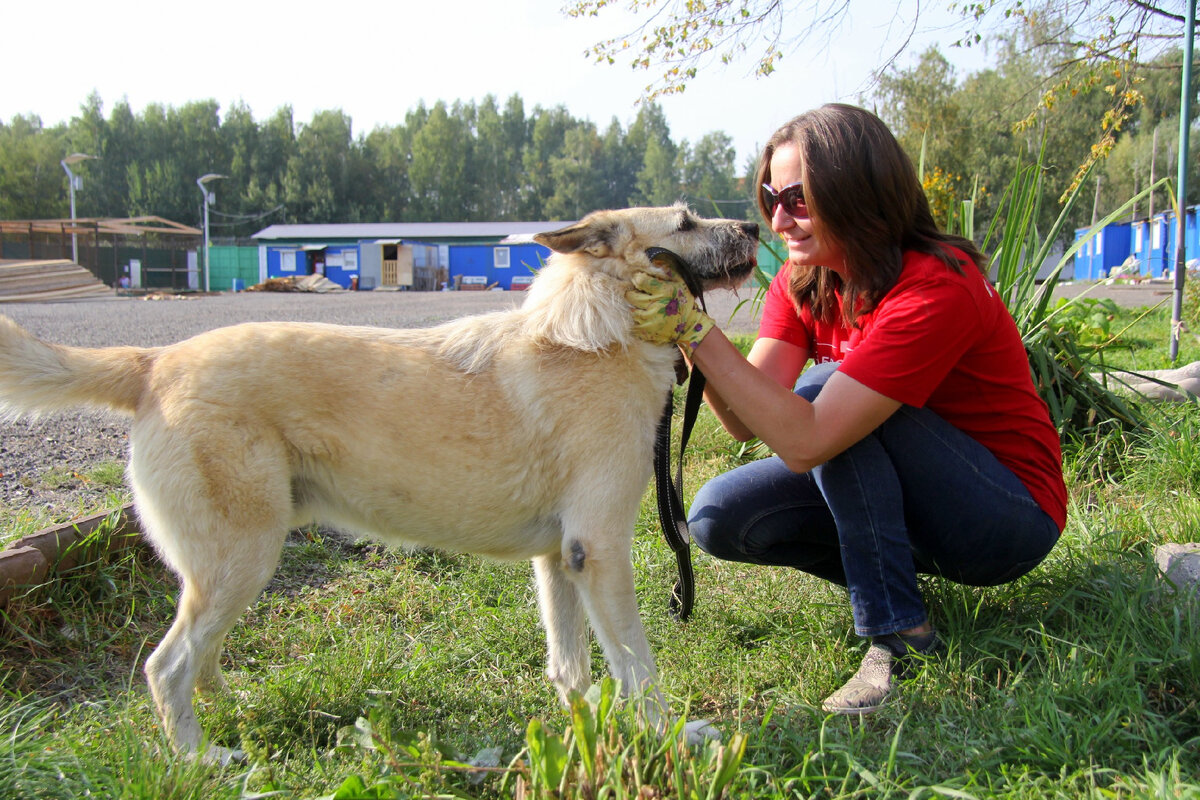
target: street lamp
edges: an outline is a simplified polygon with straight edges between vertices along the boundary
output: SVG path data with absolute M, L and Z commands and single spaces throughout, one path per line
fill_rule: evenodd
M 215 194 L 206 188 L 207 183 L 214 180 L 227 178 L 228 176 L 212 173 L 207 173 L 195 181 L 203 194 L 204 202 L 204 212 L 203 216 L 204 232 L 204 283 L 206 292 L 210 291 L 210 255 L 209 248 L 210 244 L 209 229 L 209 207 L 215 200 Z
M 68 177 L 69 185 L 70 209 L 70 216 L 72 223 L 72 261 L 78 264 L 77 236 L 74 223 L 76 218 L 75 191 L 83 185 L 81 177 L 73 173 L 69 166 L 85 160 L 97 158 L 96 156 L 80 153 L 74 153 L 59 161 Z

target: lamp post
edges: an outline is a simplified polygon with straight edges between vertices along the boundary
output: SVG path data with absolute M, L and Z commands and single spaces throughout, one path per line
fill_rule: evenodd
M 1170 361 L 1173 365 L 1178 358 L 1179 340 L 1182 323 L 1182 309 L 1186 271 L 1186 230 L 1190 123 L 1189 114 L 1193 82 L 1192 70 L 1193 52 L 1193 41 L 1195 32 L 1197 0 L 1188 0 L 1186 9 L 1184 50 L 1181 83 L 1181 108 L 1182 116 L 1179 128 L 1179 149 L 1177 181 L 1177 222 L 1175 267 L 1173 289 L 1172 319 L 1169 348 Z
M 72 223 L 72 261 L 78 264 L 77 236 L 75 228 L 76 211 L 75 194 L 76 189 L 82 187 L 82 179 L 70 169 L 70 165 L 98 157 L 81 153 L 74 153 L 62 159 L 60 163 L 68 177 L 70 205 L 70 216 Z
M 209 248 L 210 244 L 209 229 L 209 208 L 215 199 L 215 194 L 207 189 L 206 184 L 211 181 L 229 177 L 221 174 L 207 173 L 195 181 L 202 192 L 204 201 L 203 214 L 204 236 L 204 284 L 206 292 L 210 291 L 210 255 Z

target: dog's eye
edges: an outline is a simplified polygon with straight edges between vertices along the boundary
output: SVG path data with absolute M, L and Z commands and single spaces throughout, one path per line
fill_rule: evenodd
M 682 215 L 678 225 L 678 231 L 688 231 L 693 230 L 696 226 L 695 220 L 689 215 Z

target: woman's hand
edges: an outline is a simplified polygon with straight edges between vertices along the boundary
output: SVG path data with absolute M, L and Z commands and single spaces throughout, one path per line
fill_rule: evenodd
M 666 344 L 687 344 L 690 348 L 695 348 L 716 323 L 698 307 L 696 299 L 690 292 L 684 282 L 671 272 L 667 280 L 647 272 L 636 272 L 633 278 L 634 288 L 626 292 L 626 298 L 633 308 L 634 332 L 640 338 L 651 343 Z

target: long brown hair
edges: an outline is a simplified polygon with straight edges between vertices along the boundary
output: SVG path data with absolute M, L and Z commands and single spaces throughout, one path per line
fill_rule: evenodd
M 898 280 L 904 251 L 911 250 L 935 256 L 961 275 L 964 265 L 945 248 L 949 245 L 963 251 L 980 271 L 986 273 L 986 259 L 972 241 L 939 231 L 913 164 L 885 124 L 868 110 L 842 104 L 828 104 L 795 117 L 772 134 L 760 157 L 755 185 L 771 184 L 770 163 L 777 148 L 790 143 L 799 149 L 803 166 L 804 193 L 817 230 L 840 245 L 845 255 L 845 279 L 832 270 L 819 266 L 790 265 L 790 292 L 797 306 L 808 303 L 815 318 L 833 323 L 837 307 L 836 290 L 842 290 L 843 322 L 852 326 L 859 315 L 870 311 Z M 759 190 L 756 194 L 759 210 L 770 225 L 771 218 Z

